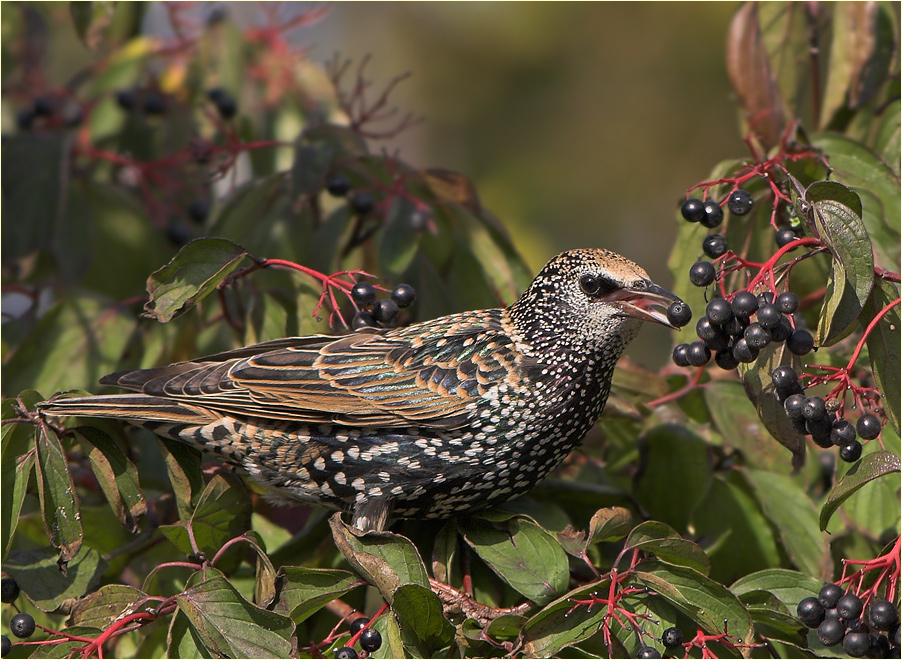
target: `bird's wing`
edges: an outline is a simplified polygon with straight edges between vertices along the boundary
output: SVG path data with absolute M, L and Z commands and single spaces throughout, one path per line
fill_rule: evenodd
M 468 406 L 489 388 L 505 379 L 515 379 L 518 360 L 514 347 L 501 322 L 500 312 L 492 314 L 466 314 L 385 332 L 361 332 L 338 338 L 324 336 L 278 340 L 164 368 L 117 373 L 101 381 L 160 397 L 167 397 L 228 414 L 265 417 L 311 423 L 337 423 L 355 426 L 407 427 L 411 425 L 450 429 L 463 425 L 469 414 Z

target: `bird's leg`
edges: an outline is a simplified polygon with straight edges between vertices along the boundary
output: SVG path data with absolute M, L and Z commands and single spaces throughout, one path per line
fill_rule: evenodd
M 356 529 L 363 531 L 384 531 L 387 526 L 392 507 L 388 500 L 379 498 L 374 498 L 365 500 L 356 504 L 353 511 L 352 524 Z

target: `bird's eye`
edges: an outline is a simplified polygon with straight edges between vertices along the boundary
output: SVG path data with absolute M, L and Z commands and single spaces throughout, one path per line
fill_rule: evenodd
M 591 296 L 596 294 L 600 287 L 600 281 L 595 275 L 587 274 L 581 277 L 579 281 L 582 291 L 586 294 Z
M 593 274 L 585 274 L 579 278 L 580 289 L 587 295 L 594 297 L 599 297 L 607 295 L 613 292 L 618 287 L 615 283 L 599 275 Z

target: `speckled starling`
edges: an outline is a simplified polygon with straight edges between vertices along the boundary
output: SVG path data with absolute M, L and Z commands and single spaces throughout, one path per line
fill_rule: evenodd
M 545 266 L 518 301 L 508 308 L 465 312 L 394 329 L 365 328 L 348 335 L 286 338 L 159 368 L 120 372 L 103 378 L 101 383 L 137 391 L 133 394 L 54 399 L 41 407 L 48 414 L 120 418 L 220 457 L 263 486 L 276 499 L 318 504 L 353 511 L 353 522 L 359 529 L 382 529 L 390 518 L 442 518 L 498 504 L 528 491 L 562 461 L 597 420 L 607 399 L 615 363 L 645 320 L 671 327 L 663 310 L 678 297 L 651 282 L 643 269 L 621 256 L 598 248 L 562 252 Z

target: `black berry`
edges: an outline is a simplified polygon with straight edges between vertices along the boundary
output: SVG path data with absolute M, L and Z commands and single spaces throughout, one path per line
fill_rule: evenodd
M 775 236 L 776 243 L 778 247 L 783 247 L 794 241 L 798 238 L 792 230 L 788 228 L 784 228 L 776 231 Z
M 358 311 L 352 319 L 352 328 L 356 330 L 367 327 L 376 327 L 376 321 L 372 313 L 368 311 Z
M 136 96 L 134 92 L 130 90 L 120 90 L 116 92 L 116 101 L 120 108 L 128 112 L 133 110 L 136 106 Z
M 841 459 L 846 462 L 852 463 L 860 459 L 862 452 L 862 446 L 860 442 L 856 440 L 850 442 L 841 446 L 839 454 Z
M 888 631 L 899 621 L 899 613 L 895 606 L 890 602 L 886 600 L 872 602 L 868 611 L 868 622 L 872 629 Z
M 355 213 L 359 215 L 365 215 L 371 212 L 375 206 L 375 200 L 371 194 L 365 191 L 362 191 L 355 193 L 351 200 L 351 205 Z
M 779 324 L 783 317 L 775 305 L 771 304 L 765 304 L 767 305 L 760 306 L 757 313 L 757 322 L 766 329 L 770 330 L 774 328 Z
M 688 354 L 688 358 L 690 365 L 698 367 L 705 365 L 711 358 L 711 351 L 703 342 L 694 342 L 689 345 Z
M 359 632 L 369 623 L 369 619 L 365 617 L 358 617 L 351 622 L 349 626 L 349 631 L 351 636 L 355 635 Z
M 847 632 L 842 642 L 843 649 L 852 657 L 864 657 L 870 648 L 871 644 L 871 638 L 869 634 L 864 632 Z
M 380 299 L 375 304 L 373 308 L 373 315 L 376 320 L 381 323 L 386 324 L 392 323 L 397 318 L 399 311 L 398 305 L 392 299 Z
M 818 445 L 824 448 L 828 448 L 832 446 L 832 442 L 830 438 L 830 434 L 832 426 L 832 422 L 830 418 L 825 416 L 820 418 L 810 419 L 805 419 L 805 424 L 806 432 L 811 435 Z
M 724 216 L 721 206 L 715 202 L 709 200 L 704 203 L 705 215 L 701 218 L 700 223 L 707 228 L 713 228 L 722 224 Z
M 759 350 L 764 348 L 771 342 L 771 336 L 769 331 L 756 322 L 749 325 L 745 330 L 743 335 L 748 344 L 751 348 Z
M 26 613 L 18 613 L 10 619 L 9 627 L 12 634 L 19 638 L 29 638 L 35 631 L 35 622 L 32 616 Z
M 349 647 L 342 647 L 335 651 L 334 657 L 338 660 L 348 660 L 360 658 L 358 654 L 353 648 Z
M 234 98 L 227 94 L 225 94 L 215 102 L 216 108 L 223 120 L 231 120 L 237 113 L 238 107 L 237 102 Z
M 750 292 L 746 291 L 740 291 L 733 296 L 732 304 L 733 310 L 735 315 L 744 317 L 748 317 L 758 309 L 758 302 L 756 296 Z
M 35 117 L 50 117 L 53 113 L 53 104 L 50 98 L 44 97 L 38 97 L 34 99 L 32 107 Z
M 186 244 L 192 240 L 193 236 L 192 232 L 188 225 L 182 222 L 174 222 L 167 226 L 166 234 L 169 241 L 174 245 L 180 247 Z
M 381 635 L 377 630 L 370 628 L 363 631 L 359 639 L 359 642 L 362 649 L 370 653 L 377 651 L 382 646 L 382 639 Z
M 800 329 L 795 329 L 786 341 L 786 348 L 792 353 L 796 355 L 804 355 L 810 352 L 814 346 L 814 339 L 809 331 Z
M 416 297 L 416 293 L 413 287 L 408 284 L 399 284 L 391 291 L 391 299 L 401 308 L 405 308 L 411 305 L 414 301 Z
M 836 608 L 839 598 L 843 595 L 844 591 L 839 585 L 832 583 L 828 583 L 823 586 L 818 595 L 818 598 L 826 609 Z
M 891 654 L 891 649 L 888 637 L 886 635 L 878 634 L 871 634 L 871 646 L 865 655 L 870 658 L 889 658 L 899 656 L 898 648 L 893 656 Z
M 828 617 L 818 626 L 817 633 L 818 639 L 822 645 L 829 647 L 837 644 L 843 639 L 845 632 L 845 625 L 837 618 Z
M 727 205 L 731 213 L 738 216 L 746 215 L 751 211 L 753 204 L 752 196 L 745 190 L 739 189 L 732 192 L 728 198 Z
M 689 281 L 696 286 L 703 287 L 707 286 L 714 282 L 716 274 L 715 268 L 710 262 L 704 261 L 696 262 L 690 269 L 689 274 Z
M 798 309 L 799 303 L 799 298 L 794 292 L 786 291 L 777 296 L 775 303 L 778 310 L 783 314 L 792 314 Z
M 6 635 L 2 635 L 2 648 L 0 648 L 0 657 L 6 657 L 11 650 L 12 644 L 8 637 Z
M 657 659 L 662 657 L 660 652 L 653 647 L 645 646 L 638 651 L 636 658 L 645 659 Z
M 20 590 L 17 584 L 13 578 L 5 577 L 0 584 L 0 593 L 2 593 L 0 600 L 4 603 L 11 603 L 16 600 L 20 593 Z
M 668 321 L 675 327 L 683 327 L 688 324 L 692 317 L 692 313 L 690 307 L 685 303 L 681 301 L 676 301 L 669 306 L 666 313 Z
M 807 397 L 803 394 L 793 394 L 785 399 L 783 403 L 785 412 L 790 419 L 803 419 L 802 409 Z
M 731 370 L 739 366 L 739 361 L 733 353 L 733 348 L 727 347 L 718 351 L 715 355 L 715 362 L 722 370 Z
M 825 609 L 816 597 L 808 597 L 799 602 L 797 609 L 797 616 L 808 628 L 816 628 L 824 621 L 825 615 Z
M 688 358 L 689 344 L 687 343 L 682 343 L 675 347 L 672 354 L 672 360 L 677 366 L 684 367 L 690 366 L 689 357 Z
M 681 206 L 681 214 L 688 222 L 699 222 L 705 215 L 704 203 L 700 200 L 696 198 L 689 198 L 684 201 Z
M 732 337 L 739 337 L 743 335 L 745 328 L 749 325 L 749 321 L 746 317 L 736 316 L 734 311 L 734 318 L 724 326 L 724 330 Z
M 856 433 L 855 428 L 851 423 L 844 419 L 837 419 L 832 425 L 830 436 L 833 444 L 837 446 L 842 446 L 848 444 L 856 439 Z
M 770 291 L 765 291 L 757 295 L 758 308 L 768 304 L 773 304 L 775 299 L 774 293 Z
M 848 620 L 853 620 L 858 618 L 861 614 L 863 610 L 863 605 L 861 599 L 856 595 L 852 593 L 846 593 L 838 599 L 836 608 L 841 618 Z
M 354 302 L 360 307 L 365 307 L 374 303 L 376 299 L 376 291 L 372 284 L 365 282 L 356 282 L 351 289 L 351 295 Z
M 900 636 L 900 630 L 902 627 L 898 624 L 896 624 L 893 629 L 890 636 L 890 640 L 894 646 L 898 648 L 898 647 L 902 646 L 902 636 Z
M 715 298 L 706 306 L 706 314 L 711 323 L 716 325 L 721 326 L 729 322 L 733 317 L 733 312 L 731 304 L 726 300 L 722 298 Z
M 166 99 L 161 95 L 155 92 L 150 92 L 144 97 L 143 108 L 144 112 L 149 115 L 163 115 L 166 111 Z
M 733 347 L 733 354 L 736 359 L 743 363 L 749 363 L 754 362 L 757 358 L 759 353 L 758 349 L 751 346 L 744 337 L 743 337 L 736 340 Z
M 779 323 L 775 327 L 771 329 L 772 340 L 779 343 L 787 340 L 793 331 L 793 329 L 788 317 L 782 316 Z
M 702 249 L 707 256 L 713 259 L 721 256 L 726 253 L 728 247 L 727 242 L 725 237 L 719 234 L 713 234 L 708 236 L 703 240 Z
M 329 194 L 334 197 L 344 197 L 350 190 L 350 182 L 345 176 L 339 173 L 336 173 L 329 176 L 326 182 L 326 189 Z
M 875 439 L 879 434 L 881 429 L 881 425 L 878 417 L 869 413 L 860 416 L 856 424 L 856 429 L 858 434 L 862 439 L 869 440 Z
M 663 631 L 661 639 L 663 645 L 669 649 L 673 649 L 682 645 L 683 641 L 683 636 L 681 630 L 676 627 L 670 627 Z
M 805 401 L 802 408 L 802 414 L 805 419 L 811 420 L 824 418 L 826 414 L 826 405 L 824 399 L 818 396 L 808 396 Z
M 203 222 L 209 216 L 209 204 L 203 200 L 194 200 L 189 205 L 187 210 L 190 218 L 196 222 Z
M 798 376 L 795 370 L 789 366 L 778 366 L 772 373 L 772 380 L 775 387 L 779 389 L 789 389 L 798 382 Z

